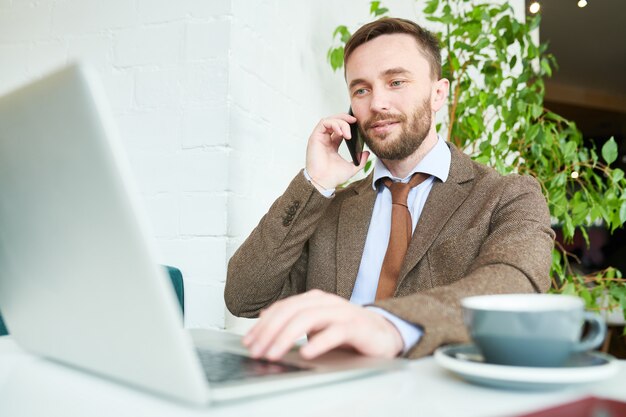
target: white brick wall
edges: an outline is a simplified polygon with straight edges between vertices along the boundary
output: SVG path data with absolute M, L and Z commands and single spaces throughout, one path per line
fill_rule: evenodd
M 325 59 L 334 27 L 345 23 L 353 29 L 368 20 L 369 0 L 336 1 L 248 0 L 0 0 L 0 93 L 77 58 L 93 65 L 101 75 L 146 208 L 152 224 L 161 262 L 181 267 L 185 278 L 187 326 L 223 327 L 225 316 L 222 294 L 228 259 L 304 163 L 307 136 L 320 118 L 347 109 L 349 102 L 342 73 L 332 73 Z M 414 18 L 422 7 L 413 0 L 384 0 L 394 15 Z
M 18 85 L 74 60 L 86 61 L 99 72 L 115 115 L 120 135 L 126 148 L 153 231 L 160 262 L 177 266 L 184 273 L 186 293 L 186 325 L 191 326 L 224 327 L 224 312 L 222 290 L 226 272 L 229 131 L 228 69 L 230 49 L 231 0 L 108 0 L 0 0 L 0 94 Z

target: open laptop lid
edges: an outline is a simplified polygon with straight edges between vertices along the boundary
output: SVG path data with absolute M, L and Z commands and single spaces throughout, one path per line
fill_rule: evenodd
M 207 401 L 207 385 L 187 333 L 182 329 L 180 312 L 163 271 L 156 262 L 148 240 L 129 180 L 128 167 L 115 135 L 102 89 L 93 73 L 78 65 L 72 65 L 0 98 L 0 305 L 11 333 L 21 346 L 34 353 L 188 401 L 202 403 Z

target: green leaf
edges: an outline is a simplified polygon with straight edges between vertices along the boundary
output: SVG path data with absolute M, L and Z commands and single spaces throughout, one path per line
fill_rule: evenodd
M 560 251 L 558 249 L 554 248 L 553 248 L 552 252 L 553 262 L 557 263 L 557 264 L 561 262 L 561 260 L 562 256 Z
M 624 177 L 624 171 L 618 168 L 616 168 L 612 170 L 612 178 L 613 182 L 617 183 L 621 181 Z
M 351 36 L 351 34 L 345 25 L 339 25 L 335 30 L 333 34 L 333 39 L 339 34 L 341 35 L 340 40 L 344 44 L 348 41 Z
M 467 35 L 472 43 L 474 41 L 481 35 L 482 30 L 482 26 L 480 22 L 476 21 L 468 21 L 463 23 L 462 22 L 462 26 L 466 31 Z M 481 48 L 476 48 L 479 49 Z
M 601 152 L 603 158 L 608 165 L 609 165 L 617 159 L 618 153 L 618 148 L 616 142 L 612 136 L 603 146 Z
M 576 287 L 575 286 L 573 282 L 568 281 L 563 285 L 561 289 L 561 293 L 565 295 L 577 295 Z
M 582 286 L 578 288 L 578 294 L 576 294 L 584 300 L 587 307 L 593 307 L 595 303 L 595 299 L 594 298 L 586 287 Z
M 375 16 L 380 16 L 385 14 L 388 13 L 389 9 L 387 8 L 381 8 L 376 11 Z
M 496 133 L 499 130 L 502 124 L 502 121 L 499 117 L 494 124 L 494 129 L 493 129 Z
M 620 221 L 620 213 L 614 212 L 611 216 L 610 222 L 606 222 L 610 224 L 610 229 L 611 233 L 615 231 L 618 227 L 620 227 L 622 223 Z
M 476 44 L 475 49 L 481 50 L 490 44 L 490 40 L 488 38 L 484 37 Z
M 483 73 L 487 75 L 493 75 L 497 73 L 499 69 L 496 63 L 492 62 L 485 63 L 485 64 L 483 68 Z
M 475 133 L 478 133 L 480 129 L 478 120 L 477 119 L 475 116 L 472 116 L 467 118 L 467 121 L 470 126 Z
M 533 104 L 531 110 L 533 119 L 538 119 L 543 113 L 543 106 L 535 104 Z
M 626 221 L 626 201 L 623 201 L 620 207 L 619 216 L 620 225 L 623 225 Z
M 573 238 L 575 230 L 575 226 L 573 224 L 571 217 L 568 215 L 565 216 L 564 232 L 564 236 L 569 239 Z
M 541 16 L 539 13 L 532 18 L 528 28 L 529 30 L 530 31 L 531 31 L 539 27 L 541 22 Z
M 588 236 L 587 228 L 583 227 L 578 229 L 581 231 L 581 232 L 585 241 L 585 245 L 586 244 L 588 248 L 590 245 L 589 234 Z
M 380 7 L 380 1 L 371 1 L 370 4 L 370 14 L 375 15 L 373 16 L 377 17 L 384 14 L 388 12 L 389 10 L 388 8 Z
M 572 160 L 576 153 L 577 144 L 573 141 L 568 141 L 563 148 L 563 154 L 565 159 L 566 157 L 566 160 Z
M 566 172 L 561 172 L 554 177 L 555 184 L 554 182 L 555 186 L 560 187 L 564 186 L 567 180 L 567 175 L 564 173 Z
M 548 60 L 544 58 L 545 59 L 541 59 L 541 67 L 543 71 L 543 73 L 547 75 L 549 77 L 551 77 L 552 73 L 552 69 L 551 68 Z
M 454 48 L 457 50 L 461 49 L 462 50 L 469 51 L 473 51 L 473 47 L 468 44 L 468 43 L 460 41 L 458 41 L 454 43 Z
M 344 48 L 342 47 L 338 47 L 332 49 L 329 54 L 329 58 L 330 64 L 333 70 L 335 71 L 343 67 L 343 62 Z
M 428 1 L 426 6 L 423 10 L 424 13 L 427 14 L 431 14 L 435 12 L 439 6 L 439 0 L 432 0 Z

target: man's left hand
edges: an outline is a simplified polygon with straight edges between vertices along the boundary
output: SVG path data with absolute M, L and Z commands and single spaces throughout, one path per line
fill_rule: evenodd
M 243 342 L 254 358 L 264 357 L 270 360 L 279 360 L 292 348 L 297 340 L 305 334 L 309 334 L 309 342 L 300 349 L 301 356 L 306 359 L 312 359 L 332 349 L 342 346 L 351 347 L 362 354 L 369 356 L 393 358 L 401 352 L 404 344 L 401 335 L 394 325 L 382 316 L 361 306 L 355 305 L 338 296 L 318 290 L 312 290 L 305 293 L 280 300 L 261 312 L 259 322 L 243 337 Z

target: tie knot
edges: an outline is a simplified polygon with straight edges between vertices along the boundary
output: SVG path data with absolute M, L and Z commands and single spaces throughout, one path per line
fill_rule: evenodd
M 398 182 L 394 182 L 388 177 L 382 180 L 384 185 L 391 191 L 392 197 L 392 204 L 399 204 L 407 207 L 407 201 L 408 195 L 411 189 L 416 186 L 422 183 L 427 177 L 427 175 L 423 173 L 415 173 L 407 183 Z

